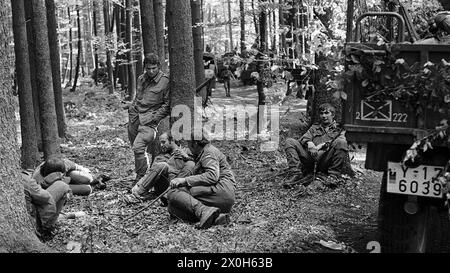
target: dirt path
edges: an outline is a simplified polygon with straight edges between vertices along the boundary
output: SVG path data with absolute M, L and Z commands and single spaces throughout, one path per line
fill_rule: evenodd
M 365 170 L 361 167 L 364 157 L 361 152 L 354 154 L 356 159 L 352 164 L 358 172 L 356 178 L 348 179 L 344 186 L 309 196 L 299 196 L 298 189 L 284 189 L 280 186 L 285 177 L 276 175 L 287 167 L 283 150 L 261 153 L 258 141 L 216 141 L 212 143 L 224 152 L 235 172 L 237 179 L 236 203 L 231 217 L 233 222 L 228 226 L 213 227 L 204 231 L 196 230 L 192 225 L 180 222 L 171 223 L 166 208 L 155 205 L 128 221 L 123 220 L 147 203 L 130 203 L 127 198 L 129 183 L 133 177 L 133 155 L 128 143 L 126 131 L 127 113 L 121 108 L 120 97 L 107 95 L 105 90 L 92 92 L 88 89 L 83 88 L 75 94 L 67 94 L 66 100 L 74 102 L 75 106 L 68 114 L 69 133 L 73 136 L 63 146 L 63 153 L 69 158 L 90 168 L 94 173 L 108 173 L 112 178 L 106 190 L 93 192 L 89 197 L 76 197 L 69 201 L 63 212 L 85 211 L 88 216 L 74 219 L 60 217 L 56 236 L 46 243 L 60 251 L 67 252 L 68 243 L 82 247 L 71 251 L 92 252 L 314 252 L 335 252 L 318 244 L 319 240 L 342 242 L 360 252 L 367 252 L 366 244 L 376 238 L 376 216 L 380 174 Z M 242 87 L 233 86 L 231 92 L 233 100 L 255 103 L 255 95 L 251 87 Z M 301 115 L 305 102 L 296 100 L 295 105 L 282 106 L 294 108 L 283 119 L 293 123 Z M 213 97 L 213 102 L 218 104 L 226 100 L 219 83 Z M 281 121 L 283 134 L 291 132 Z

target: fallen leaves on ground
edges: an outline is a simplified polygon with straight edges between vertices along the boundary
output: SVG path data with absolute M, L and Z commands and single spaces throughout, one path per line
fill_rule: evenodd
M 355 178 L 348 177 L 342 187 L 299 197 L 298 188 L 283 189 L 281 185 L 287 177 L 281 174 L 288 166 L 281 146 L 278 151 L 260 152 L 261 141 L 214 141 L 214 145 L 225 153 L 237 177 L 236 202 L 231 215 L 231 224 L 224 226 L 214 226 L 207 230 L 198 230 L 191 224 L 170 219 L 167 209 L 157 203 L 128 221 L 123 220 L 148 204 L 143 202 L 129 203 L 127 197 L 134 175 L 133 153 L 128 143 L 126 126 L 128 113 L 121 106 L 121 98 L 117 95 L 108 95 L 105 90 L 82 87 L 75 93 L 66 93 L 65 98 L 70 104 L 74 113 L 89 112 L 84 118 L 78 115 L 68 117 L 68 132 L 71 137 L 62 146 L 62 152 L 68 158 L 90 169 L 95 174 L 106 173 L 112 178 L 104 191 L 95 191 L 88 197 L 76 196 L 70 200 L 62 213 L 85 212 L 83 217 L 59 217 L 56 236 L 46 244 L 62 252 L 250 252 L 323 252 L 332 251 L 318 244 L 319 240 L 341 242 L 359 252 L 364 252 L 367 243 L 376 237 L 376 213 L 380 174 L 359 167 Z M 298 113 L 288 113 L 281 122 L 283 138 L 298 132 Z

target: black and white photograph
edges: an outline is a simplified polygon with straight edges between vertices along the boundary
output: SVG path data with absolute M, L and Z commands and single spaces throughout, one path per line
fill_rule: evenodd
M 323 263 L 322 255 L 344 257 L 379 256 L 386 253 L 450 253 L 450 0 L 7 0 L 0 3 L 0 253 L 56 253 L 71 257 L 75 254 L 127 254 L 145 254 L 132 263 L 146 262 L 179 272 L 274 272 L 285 266 L 297 266 L 318 255 L 312 265 Z

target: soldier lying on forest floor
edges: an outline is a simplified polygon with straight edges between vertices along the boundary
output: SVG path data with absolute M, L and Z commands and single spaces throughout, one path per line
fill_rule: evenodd
M 286 139 L 285 146 L 286 155 L 290 171 L 297 174 L 293 178 L 286 182 L 283 186 L 288 187 L 295 184 L 309 185 L 311 182 L 314 188 L 322 189 L 326 186 L 337 186 L 341 181 L 341 171 L 343 170 L 345 159 L 348 155 L 348 147 L 344 131 L 340 129 L 334 118 L 335 116 L 335 107 L 328 103 L 324 103 L 319 106 L 320 116 L 320 122 L 312 125 L 302 137 L 298 141 L 292 138 Z
M 169 186 L 171 180 L 177 177 L 185 177 L 191 175 L 195 164 L 189 156 L 184 157 L 180 154 L 186 155 L 190 153 L 189 149 L 179 147 L 177 142 L 173 138 L 169 130 L 162 134 L 159 138 L 161 149 L 161 153 L 155 159 L 153 165 L 149 168 L 144 176 L 136 184 L 132 189 L 132 193 L 135 197 L 144 201 L 154 199 L 165 191 Z M 163 206 L 167 206 L 167 199 L 164 197 L 160 198 Z
M 105 182 L 111 179 L 106 175 L 102 174 L 94 179 L 93 175 L 91 174 L 90 170 L 67 159 L 65 159 L 55 156 L 51 156 L 34 170 L 32 177 L 43 189 L 47 189 L 53 182 L 57 178 L 62 177 L 62 179 L 70 188 L 74 195 L 87 196 L 92 192 L 93 188 L 96 189 L 102 190 L 106 188 Z

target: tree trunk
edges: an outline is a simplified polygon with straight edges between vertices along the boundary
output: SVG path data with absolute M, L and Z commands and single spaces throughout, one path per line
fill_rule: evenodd
M 13 64 L 12 55 L 10 51 L 11 35 L 10 31 L 11 7 L 9 1 L 0 1 L 0 39 L 0 54 L 2 57 L 2 65 L 0 65 L 0 133 L 0 151 L 1 149 L 0 159 L 0 252 L 4 253 L 31 252 L 42 252 L 49 251 L 44 244 L 39 241 L 34 233 L 34 228 L 26 209 L 24 191 L 20 181 L 21 180 L 18 151 L 16 136 L 14 101 L 10 88 L 12 81 L 10 75 Z M 12 0 L 15 29 L 21 28 L 19 37 L 24 39 L 19 44 L 26 46 L 25 32 L 24 7 L 23 1 L 16 0 Z M 22 46 L 23 51 L 22 54 L 26 55 L 26 48 Z M 30 86 L 28 83 L 28 89 L 30 92 Z M 21 18 L 19 22 L 17 17 Z M 20 16 L 16 15 L 20 12 Z
M 21 132 L 22 143 L 21 150 L 21 167 L 25 169 L 36 167 L 39 160 L 38 157 L 38 153 L 36 135 L 36 129 L 34 117 L 32 90 L 30 75 L 29 58 L 27 40 L 27 36 L 24 4 L 23 0 L 11 0 L 11 6 L 13 14 L 13 28 L 14 34 L 15 56 L 18 89 Z
M 192 21 L 193 29 L 192 27 L 193 39 L 193 43 L 195 70 L 195 76 L 196 86 L 200 86 L 205 80 L 205 73 L 203 59 L 203 48 L 202 31 L 201 8 L 199 0 L 191 0 L 191 7 Z M 203 106 L 206 102 L 206 86 L 199 91 L 196 95 L 201 96 L 202 98 Z
M 260 48 L 261 52 L 265 52 L 267 49 L 267 10 L 261 10 L 259 14 L 259 33 L 260 39 L 259 44 L 260 42 Z M 260 0 L 260 3 L 263 3 L 267 0 Z
M 283 27 L 283 31 L 281 34 L 281 49 L 285 54 L 286 52 L 286 34 L 284 30 L 285 21 L 284 18 L 284 0 L 279 0 L 280 7 L 279 12 L 279 24 L 282 29 Z
M 119 81 L 121 84 L 121 89 L 124 90 L 128 90 L 128 71 L 127 58 L 126 54 L 123 53 L 119 55 L 120 57 L 120 68 Z M 121 41 L 121 42 L 125 43 L 126 39 L 126 9 L 124 8 L 123 7 L 126 0 L 121 0 L 122 6 L 118 6 L 120 13 L 120 36 L 118 36 Z
M 267 39 L 267 50 L 272 50 L 273 48 L 272 38 L 273 36 L 273 31 L 272 14 L 272 10 L 267 10 L 267 14 L 266 17 L 268 30 Z M 272 2 L 270 0 L 268 1 Z
M 81 34 L 81 30 L 80 13 L 78 5 L 76 8 L 77 18 L 78 39 L 77 46 L 77 60 L 75 73 L 74 82 L 72 89 L 69 91 L 74 92 L 75 92 L 78 79 L 80 70 L 81 62 L 82 45 Z
M 277 11 L 275 9 L 273 12 L 273 34 L 274 32 L 273 41 L 273 48 L 277 56 L 279 55 L 279 12 L 275 12 Z M 274 0 L 274 2 L 278 8 L 279 9 L 281 9 L 279 1 L 281 0 Z
M 228 2 L 228 12 L 229 28 L 230 46 L 230 51 L 233 51 L 234 47 L 233 38 L 232 23 L 231 6 L 231 0 L 226 1 Z
M 97 1 L 93 1 L 93 28 L 94 36 L 97 37 L 98 35 L 98 14 L 100 10 L 99 9 L 99 4 Z M 96 42 L 94 45 L 94 80 L 96 85 L 98 85 L 98 78 L 99 62 L 98 49 L 98 45 Z
M 69 80 L 66 86 L 66 87 L 71 85 L 72 80 L 73 68 L 73 42 L 72 31 L 72 27 L 71 14 L 70 7 L 67 8 L 68 12 L 68 18 L 70 27 L 69 28 L 69 60 L 70 58 L 69 67 Z
M 157 47 L 157 43 L 155 43 L 156 39 L 156 32 L 154 15 L 154 7 L 153 0 L 140 0 L 140 5 L 142 25 L 142 37 L 143 41 L 144 55 L 151 53 L 158 54 Z
M 156 39 L 158 55 L 162 66 L 162 71 L 166 71 L 168 70 L 165 53 L 166 52 L 165 45 L 165 40 L 164 35 L 165 37 L 164 20 L 165 16 L 164 14 L 163 1 L 161 0 L 153 0 L 153 4 L 155 27 Z
M 56 118 L 55 101 L 53 89 L 52 71 L 50 59 L 50 52 L 48 36 L 45 2 L 44 0 L 32 0 L 33 8 L 33 16 L 32 20 L 36 37 L 35 41 L 36 45 L 36 81 L 39 94 L 41 125 L 43 144 L 43 150 L 45 159 L 54 154 L 60 154 L 60 145 L 58 135 Z
M 134 56 L 135 66 L 136 68 L 135 73 L 136 83 L 138 78 L 138 77 L 143 74 L 143 41 L 141 33 L 141 20 L 140 9 L 138 8 L 139 4 L 139 0 L 134 0 L 134 5 L 135 7 L 134 12 L 134 16 L 133 27 L 135 31 L 133 32 Z
M 246 48 L 245 43 L 245 9 L 244 0 L 240 0 L 239 2 L 240 6 L 240 29 L 241 27 L 240 35 L 241 33 L 240 49 L 241 53 L 244 52 L 245 48 Z
M 133 58 L 133 54 L 132 50 L 133 50 L 132 27 L 133 14 L 131 8 L 132 10 L 131 0 L 126 0 L 126 40 L 125 40 L 128 50 L 127 54 L 128 70 L 128 96 L 131 101 L 134 100 L 136 93 L 136 80 L 135 63 Z
M 118 4 L 114 4 L 113 11 L 113 16 L 115 17 L 116 31 L 117 42 L 121 41 L 121 15 L 120 8 L 121 8 Z M 121 72 L 122 70 L 120 65 L 121 61 L 120 59 L 121 57 L 119 54 L 119 49 L 116 53 L 116 57 L 114 75 L 114 87 L 117 88 L 117 82 L 121 83 L 120 82 L 120 78 Z
M 83 16 L 85 24 L 84 25 L 84 36 L 86 40 L 85 45 L 85 56 L 86 66 L 87 72 L 90 77 L 91 74 L 91 70 L 93 66 L 93 49 L 92 28 L 92 19 L 91 21 L 92 4 L 90 0 L 84 0 L 85 11 L 85 15 Z
M 40 112 L 39 97 L 36 78 L 36 50 L 35 35 L 32 20 L 33 15 L 32 14 L 32 0 L 25 0 L 25 10 L 27 35 L 28 47 L 30 66 L 30 77 L 32 89 L 33 105 L 35 125 L 36 131 L 38 150 L 41 151 L 43 150 L 42 132 L 40 122 Z
M 264 89 L 263 76 L 264 78 L 263 72 L 265 65 L 264 54 L 267 49 L 267 14 L 265 9 L 260 10 L 259 19 L 260 39 L 260 43 L 259 52 L 256 57 L 258 61 L 257 69 L 260 76 L 256 83 L 257 87 L 258 97 L 258 106 L 265 105 L 266 95 L 265 97 Z M 263 128 L 260 128 L 260 107 L 258 107 L 257 120 L 257 130 L 259 134 Z M 260 0 L 260 4 L 266 1 L 264 0 Z
M 58 37 L 57 28 L 56 8 L 54 0 L 46 0 L 45 2 L 47 10 L 47 18 L 49 41 L 50 52 L 52 72 L 53 85 L 55 101 L 55 106 L 57 118 L 58 132 L 59 137 L 64 138 L 66 131 L 66 127 L 64 109 L 61 83 L 59 41 Z
M 194 112 L 195 78 L 194 71 L 195 71 L 193 47 L 192 24 L 190 4 L 190 0 L 179 0 L 176 4 L 171 1 L 167 1 L 167 18 L 169 38 L 170 77 L 171 97 L 171 106 L 183 105 L 188 106 L 192 115 Z M 191 121 L 193 121 L 192 116 L 191 117 Z
M 111 51 L 107 46 L 106 49 L 106 58 L 107 56 L 106 63 L 108 79 L 107 83 L 109 91 L 109 95 L 114 93 L 114 73 L 112 64 Z M 110 20 L 110 5 L 108 1 L 109 0 L 104 0 L 103 2 L 104 16 L 105 34 L 106 38 L 110 37 L 110 29 L 111 25 Z
M 254 0 L 251 0 L 251 5 L 253 13 L 253 19 L 255 30 L 256 37 L 258 37 L 260 34 L 259 28 L 258 17 L 257 19 L 258 14 L 255 9 L 255 7 Z

